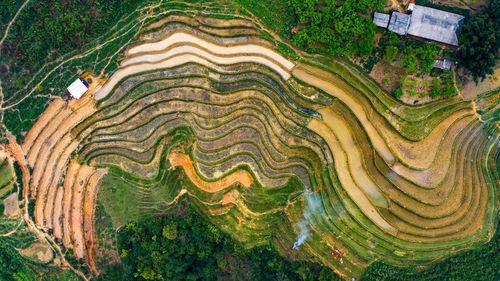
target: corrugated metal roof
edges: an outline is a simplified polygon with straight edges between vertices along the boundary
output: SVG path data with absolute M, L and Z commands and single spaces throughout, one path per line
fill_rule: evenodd
M 435 60 L 433 67 L 442 69 L 449 70 L 451 69 L 451 61 L 445 59 L 443 60 Z
M 391 15 L 387 14 L 375 12 L 374 14 L 373 23 L 380 27 L 387 28 L 389 22 L 390 16 Z
M 82 81 L 78 78 L 67 88 L 67 89 L 72 96 L 77 99 L 79 99 L 88 89 L 88 87 L 84 85 Z
M 410 16 L 408 15 L 397 12 L 393 12 L 390 21 L 388 29 L 400 35 L 406 35 L 410 21 Z
M 452 13 L 418 5 L 415 5 L 412 12 L 410 24 L 407 33 L 411 35 L 428 39 L 452 45 L 458 46 L 457 32 L 459 32 L 463 23 L 464 17 L 460 15 Z

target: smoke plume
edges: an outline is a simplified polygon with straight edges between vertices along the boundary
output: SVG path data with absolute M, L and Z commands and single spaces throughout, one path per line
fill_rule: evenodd
M 308 237 L 312 235 L 311 231 L 309 230 L 308 225 L 310 223 L 312 214 L 318 213 L 321 209 L 321 200 L 318 194 L 306 193 L 304 197 L 307 203 L 304 214 L 304 219 L 298 223 L 296 225 L 299 231 L 299 234 L 292 248 L 294 250 L 301 246 Z

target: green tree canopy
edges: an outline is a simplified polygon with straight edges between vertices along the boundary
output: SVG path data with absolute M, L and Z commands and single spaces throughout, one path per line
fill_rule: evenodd
M 464 67 L 471 71 L 473 77 L 476 82 L 480 79 L 482 80 L 489 74 L 493 74 L 495 64 L 498 57 L 498 53 L 500 46 L 500 1 L 490 1 L 489 7 L 486 8 L 465 24 L 460 37 L 463 44 L 460 53 L 461 62 Z
M 390 62 L 396 59 L 396 55 L 398 54 L 398 48 L 394 46 L 387 46 L 386 45 L 384 54 L 383 59 Z
M 373 42 L 376 29 L 368 12 L 376 5 L 386 1 L 382 0 L 348 0 L 344 1 L 328 0 L 289 0 L 289 3 L 293 8 L 301 23 L 304 25 L 293 38 L 294 43 L 300 47 L 308 49 L 323 49 L 332 55 L 340 54 L 347 55 L 353 52 L 363 55 L 369 54 L 372 50 L 374 45 Z
M 122 276 L 101 276 L 101 280 L 238 280 L 298 280 L 341 281 L 331 269 L 316 263 L 304 262 L 290 262 L 280 257 L 275 249 L 271 245 L 256 247 L 248 250 L 203 218 L 194 210 L 190 209 L 184 217 L 177 216 L 159 217 L 147 220 L 140 223 L 130 223 L 118 233 L 118 242 L 124 267 L 121 271 Z

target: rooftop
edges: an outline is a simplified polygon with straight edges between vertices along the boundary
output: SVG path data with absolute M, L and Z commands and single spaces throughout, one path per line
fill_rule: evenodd
M 373 23 L 378 26 L 383 28 L 387 28 L 389 22 L 390 16 L 391 15 L 387 14 L 375 12 L 374 14 Z
M 410 21 L 410 16 L 406 14 L 404 14 L 397 12 L 393 12 L 390 21 L 388 29 L 400 35 L 406 35 Z
M 77 78 L 74 82 L 70 84 L 70 85 L 67 89 L 73 98 L 78 99 L 88 90 L 88 87 L 84 84 L 80 78 Z
M 414 5 L 410 23 L 407 34 L 444 43 L 451 45 L 458 46 L 457 32 L 459 32 L 463 23 L 464 17 L 460 15 L 428 7 L 418 5 Z
M 446 70 L 450 70 L 451 68 L 451 61 L 445 59 L 443 60 L 435 60 L 433 67 L 442 69 Z

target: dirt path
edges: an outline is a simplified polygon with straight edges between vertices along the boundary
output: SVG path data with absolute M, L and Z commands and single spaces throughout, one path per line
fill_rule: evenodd
M 86 188 L 85 193 L 83 208 L 83 214 L 84 236 L 86 244 L 85 245 L 87 249 L 87 255 L 90 266 L 95 275 L 98 275 L 99 272 L 95 263 L 94 256 L 94 251 L 96 240 L 94 224 L 95 206 L 98 189 L 98 184 L 101 178 L 107 173 L 107 169 L 97 169 L 91 176 L 88 181 Z
M 188 155 L 174 152 L 171 152 L 168 156 L 169 161 L 173 167 L 182 167 L 184 171 L 192 183 L 202 190 L 206 192 L 212 193 L 217 192 L 234 185 L 234 184 L 238 183 L 247 188 L 253 183 L 253 178 L 250 173 L 244 170 L 238 170 L 227 176 L 214 182 L 208 182 L 200 178 L 196 172 L 190 159 Z
M 19 14 L 29 2 L 31 0 L 26 0 L 16 13 L 12 19 L 9 23 L 6 28 L 3 36 L 1 40 L 0 41 L 0 50 L 4 42 L 8 35 L 8 33 L 12 25 L 15 21 L 15 20 Z
M 99 44 L 95 47 L 86 51 L 82 54 L 71 57 L 67 59 L 59 58 L 55 61 L 60 61 L 60 63 L 51 70 L 47 72 L 43 78 L 39 79 L 39 81 L 28 93 L 24 94 L 21 99 L 9 105 L 4 107 L 5 110 L 10 109 L 16 106 L 22 102 L 27 98 L 33 94 L 37 87 L 41 85 L 45 80 L 57 70 L 69 62 L 86 57 L 99 50 L 107 46 L 107 45 L 120 38 L 127 35 L 128 33 L 138 26 L 142 26 L 145 20 L 149 19 L 152 16 L 146 16 L 140 20 L 127 30 L 120 32 L 119 31 L 115 32 L 116 36 L 109 40 Z M 25 85 L 30 85 L 47 66 L 50 63 L 46 63 L 37 73 L 33 75 L 33 78 Z M 27 88 L 25 88 L 14 93 L 13 93 L 12 97 L 15 97 Z M 121 21 L 116 24 L 119 25 Z M 7 100 L 8 103 L 11 100 Z M 105 69 L 106 67 L 102 68 Z
M 365 111 L 361 105 L 349 95 L 333 84 L 327 81 L 312 75 L 301 69 L 300 65 L 292 70 L 292 75 L 301 80 L 324 91 L 333 96 L 338 98 L 346 104 L 354 113 L 365 129 L 376 150 L 388 163 L 394 163 L 395 159 L 384 140 L 369 120 Z
M 363 191 L 356 185 L 348 168 L 348 163 L 346 154 L 343 150 L 341 145 L 330 127 L 323 121 L 313 118 L 308 125 L 308 128 L 317 133 L 324 138 L 331 150 L 334 156 L 334 162 L 338 177 L 342 185 L 342 187 L 365 215 L 374 223 L 384 230 L 392 234 L 397 233 L 397 230 L 384 219 L 378 212 L 373 204 Z

